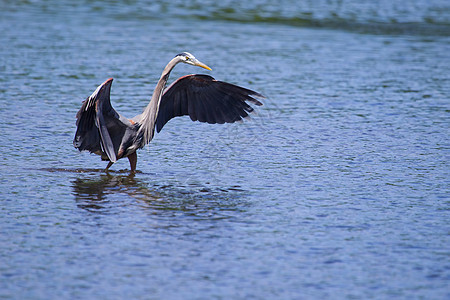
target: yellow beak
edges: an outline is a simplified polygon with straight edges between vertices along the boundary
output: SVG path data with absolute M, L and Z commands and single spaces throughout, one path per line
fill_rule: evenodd
M 196 66 L 198 66 L 211 71 L 212 69 L 210 67 L 203 63 L 199 61 L 197 61 L 196 64 Z

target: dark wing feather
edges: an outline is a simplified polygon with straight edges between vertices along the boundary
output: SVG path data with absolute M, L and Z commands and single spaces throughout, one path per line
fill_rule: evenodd
M 89 96 L 84 102 L 83 100 L 82 106 L 78 112 L 76 116 L 77 120 L 76 124 L 77 126 L 77 130 L 73 141 L 74 147 L 78 148 L 80 151 L 85 150 L 92 152 L 97 152 L 101 151 L 100 140 L 100 135 L 98 129 L 96 125 L 96 116 L 95 107 L 89 104 Z
M 117 161 L 119 149 L 126 131 L 127 126 L 120 121 L 119 116 L 116 111 L 112 107 L 108 97 L 107 101 L 101 101 L 97 107 L 96 124 L 99 129 L 103 150 L 107 155 L 109 159 L 113 162 Z
M 106 154 L 111 162 L 115 162 L 119 157 L 120 146 L 124 143 L 123 139 L 129 135 L 125 133 L 129 130 L 129 126 L 121 121 L 119 115 L 110 104 L 110 90 L 112 80 L 109 80 L 104 83 L 89 97 L 84 101 L 81 108 L 77 114 L 77 130 L 72 144 L 81 151 L 86 150 L 96 153 L 100 152 Z
M 207 122 L 211 124 L 220 123 L 232 123 L 238 121 L 247 116 L 254 109 L 245 101 L 247 101 L 259 106 L 263 104 L 253 97 L 265 98 L 261 94 L 245 88 L 225 82 L 217 81 L 212 76 L 196 74 L 184 76 L 175 81 L 164 93 L 162 96 L 156 122 L 156 129 L 158 133 L 170 119 L 179 116 L 189 115 L 192 121 Z

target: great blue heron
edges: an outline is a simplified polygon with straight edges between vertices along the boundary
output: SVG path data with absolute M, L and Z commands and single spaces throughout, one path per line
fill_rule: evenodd
M 106 170 L 119 159 L 127 157 L 130 163 L 131 172 L 134 173 L 136 169 L 137 158 L 136 151 L 142 148 L 153 139 L 155 127 L 158 133 L 170 119 L 178 116 L 189 115 L 192 121 L 206 122 L 211 124 L 218 123 L 233 123 L 247 116 L 253 109 L 246 101 L 259 106 L 263 104 L 253 97 L 265 98 L 260 94 L 245 88 L 225 82 L 217 81 L 212 77 L 207 75 L 187 75 L 179 78 L 164 91 L 170 73 L 175 66 L 181 62 L 211 70 L 208 66 L 198 60 L 191 54 L 184 52 L 175 56 L 165 67 L 153 93 L 151 100 L 142 113 L 131 119 L 127 119 L 114 110 L 110 102 L 110 91 L 113 78 L 108 79 L 97 88 L 83 103 L 77 114 L 77 130 L 72 144 L 81 151 L 86 150 L 102 156 L 102 160 L 109 160 Z

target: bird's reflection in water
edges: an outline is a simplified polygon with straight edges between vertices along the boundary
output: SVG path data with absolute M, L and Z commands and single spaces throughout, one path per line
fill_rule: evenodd
M 92 211 L 100 212 L 106 208 L 109 202 L 108 195 L 121 193 L 132 197 L 140 193 L 143 196 L 150 200 L 157 200 L 159 197 L 157 192 L 150 191 L 143 183 L 136 179 L 134 174 L 128 175 L 114 175 L 107 173 L 94 178 L 76 178 L 73 182 L 73 193 L 76 199 L 78 206 L 87 210 Z
M 102 213 L 106 213 L 110 210 L 118 207 L 117 206 L 130 204 L 130 200 L 127 196 L 137 200 L 133 203 L 150 209 L 154 212 L 180 213 L 180 212 L 202 218 L 206 217 L 221 218 L 228 214 L 224 212 L 238 211 L 243 209 L 242 195 L 246 192 L 236 187 L 230 187 L 225 189 L 215 188 L 214 190 L 198 184 L 171 185 L 154 183 L 151 185 L 139 179 L 134 175 L 113 175 L 109 173 L 99 176 L 84 178 L 76 178 L 73 182 L 73 192 L 78 206 L 91 212 Z M 125 199 L 126 203 L 115 199 Z M 125 197 L 120 197 L 121 193 Z

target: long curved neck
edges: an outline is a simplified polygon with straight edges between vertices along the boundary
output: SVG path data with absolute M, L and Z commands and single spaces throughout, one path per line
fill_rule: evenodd
M 179 57 L 175 57 L 166 65 L 156 86 L 151 99 L 149 103 L 145 109 L 139 122 L 141 126 L 138 132 L 138 136 L 142 136 L 141 148 L 152 140 L 154 133 L 154 129 L 162 95 L 170 74 L 174 67 L 181 61 Z

